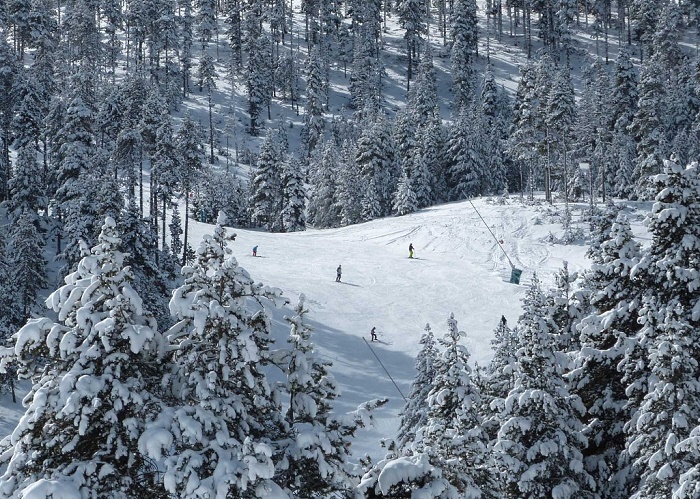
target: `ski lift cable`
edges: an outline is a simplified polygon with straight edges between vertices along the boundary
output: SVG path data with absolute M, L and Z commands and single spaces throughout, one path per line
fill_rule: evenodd
M 401 391 L 397 384 L 384 365 L 377 355 L 374 350 L 364 337 L 363 336 L 363 340 L 371 351 L 389 378 L 390 379 L 405 402 L 407 402 L 407 400 L 403 393 Z
M 473 204 L 471 200 L 468 201 L 471 205 L 494 239 L 503 252 L 510 265 L 512 269 L 515 269 L 515 266 L 507 254 L 505 250 L 500 242 L 496 237 L 477 209 Z

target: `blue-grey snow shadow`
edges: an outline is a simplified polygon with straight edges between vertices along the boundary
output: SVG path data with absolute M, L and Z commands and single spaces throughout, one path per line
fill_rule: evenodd
M 359 438 L 353 444 L 353 455 L 358 457 L 369 452 L 374 459 L 381 458 L 385 451 L 380 449 L 379 440 L 383 438 L 395 438 L 399 413 L 405 404 L 403 398 L 361 336 L 352 335 L 313 320 L 314 308 L 311 304 L 305 323 L 313 329 L 311 338 L 316 347 L 316 354 L 322 359 L 332 363 L 330 370 L 337 382 L 342 394 L 334 403 L 334 414 L 342 414 L 355 410 L 360 404 L 373 399 L 388 398 L 390 402 L 375 411 L 379 428 L 368 430 L 369 434 Z M 415 359 L 401 352 L 392 351 L 391 346 L 373 343 L 372 347 L 379 358 L 389 372 L 404 396 L 408 396 L 415 373 Z M 282 317 L 294 315 L 295 298 L 288 306 L 268 310 L 271 314 L 271 322 L 276 344 L 273 348 L 286 348 L 290 325 Z M 281 373 L 277 373 L 272 377 L 277 378 Z
M 363 287 L 359 285 L 347 282 L 341 281 L 335 281 L 341 284 L 344 284 L 349 286 L 358 287 Z

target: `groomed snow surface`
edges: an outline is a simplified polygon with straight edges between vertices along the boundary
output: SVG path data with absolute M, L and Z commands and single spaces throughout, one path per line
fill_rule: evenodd
M 485 198 L 469 201 L 432 207 L 407 216 L 381 219 L 349 227 L 282 234 L 232 228 L 228 232 L 238 234 L 230 244 L 234 256 L 256 281 L 282 289 L 291 304 L 271 311 L 275 336 L 284 341 L 290 329 L 283 316 L 292 316 L 299 294 L 304 292 L 317 351 L 333 364 L 332 370 L 343 391 L 335 410 L 340 413 L 356 409 L 359 404 L 370 399 L 388 397 L 391 402 L 376 412 L 377 428 L 359 432 L 353 453 L 358 457 L 368 452 L 376 460 L 384 456 L 378 440 L 395 436 L 403 400 L 400 391 L 407 396 L 414 374 L 414 361 L 425 326 L 429 323 L 437 338 L 443 336 L 451 312 L 464 332 L 473 363 L 485 364 L 490 360 L 493 332 L 503 314 L 512 326 L 520 315 L 521 299 L 535 271 L 546 287 L 553 286 L 553 274 L 568 260 L 570 273 L 589 267 L 586 254 L 589 226 L 580 220 L 588 204 L 571 205 L 574 231 L 580 228 L 585 237 L 565 246 L 552 241 L 563 236 L 560 217 L 563 205 L 550 206 L 542 202 L 524 203 L 517 194 L 507 199 Z M 23 412 L 20 395 L 15 405 L 5 393 L 0 399 L 0 438 L 10 433 Z M 195 248 L 204 234 L 212 233 L 213 226 L 190 221 L 190 242 Z M 508 259 L 523 272 L 519 286 L 509 283 L 511 266 Z M 641 232 L 641 216 L 630 216 L 636 232 Z M 343 269 L 341 283 L 334 282 L 339 263 Z M 369 342 L 372 326 L 377 328 L 378 341 Z M 408 259 L 408 247 L 412 242 L 416 258 Z M 252 247 L 258 245 L 258 257 L 252 257 Z M 391 375 L 396 385 L 389 379 L 381 363 Z

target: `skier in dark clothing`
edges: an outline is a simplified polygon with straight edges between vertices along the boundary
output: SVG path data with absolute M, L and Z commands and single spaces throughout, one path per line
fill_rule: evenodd
M 257 245 L 253 247 L 252 252 L 252 256 L 257 256 L 257 251 L 258 247 Z
M 371 331 L 371 341 L 379 340 L 378 339 L 376 332 L 376 327 L 373 327 Z
M 409 258 L 413 258 L 414 249 L 412 243 L 410 243 L 409 246 Z
M 341 265 L 340 265 L 337 267 L 337 271 L 336 282 L 341 282 Z

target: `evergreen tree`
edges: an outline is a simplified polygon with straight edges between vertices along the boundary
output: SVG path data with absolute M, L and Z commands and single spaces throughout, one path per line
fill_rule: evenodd
M 456 319 L 451 315 L 447 322 L 449 332 L 439 341 L 444 349 L 435 366 L 435 375 L 428 399 L 429 408 L 427 424 L 423 431 L 421 443 L 438 467 L 442 469 L 443 479 L 449 483 L 447 489 L 453 488 L 462 497 L 468 498 L 489 497 L 498 497 L 498 484 L 492 477 L 489 468 L 488 438 L 483 429 L 481 416 L 477 411 L 480 406 L 480 393 L 471 378 L 472 372 L 468 364 L 469 354 L 466 347 L 459 343 L 465 333 L 458 330 Z
M 635 193 L 639 199 L 653 199 L 654 193 L 650 191 L 650 176 L 661 173 L 663 159 L 666 153 L 665 132 L 663 128 L 663 119 L 664 113 L 662 107 L 663 98 L 665 94 L 660 67 L 656 63 L 652 62 L 642 68 L 639 89 L 639 99 L 636 113 L 629 127 L 636 141 L 637 161 L 635 172 L 635 180 L 636 184 Z
M 177 322 L 167 333 L 176 346 L 171 358 L 172 368 L 162 383 L 170 387 L 169 410 L 161 411 L 141 437 L 142 449 L 153 459 L 162 459 L 165 492 L 183 497 L 223 494 L 244 498 L 257 496 L 255 491 L 274 476 L 273 443 L 284 427 L 277 390 L 267 382 L 263 369 L 269 363 L 270 321 L 264 312 L 246 303 L 248 298 L 273 302 L 279 299 L 279 292 L 274 292 L 253 281 L 245 270 L 238 266 L 227 245 L 224 214 L 220 214 L 213 235 L 206 235 L 197 250 L 195 262 L 183 268 L 185 283 L 173 292 L 169 310 Z M 194 424 L 200 430 L 192 431 Z
M 455 0 L 453 10 L 451 24 L 451 33 L 452 41 L 451 56 L 452 86 L 455 102 L 455 108 L 458 109 L 473 102 L 474 98 L 475 78 L 475 72 L 474 65 L 478 50 L 477 11 L 476 0 Z
M 612 195 L 629 199 L 633 194 L 636 181 L 634 177 L 634 171 L 636 160 L 636 146 L 629 128 L 636 113 L 638 99 L 637 78 L 628 50 L 621 50 L 616 63 L 612 95 L 610 101 L 613 111 L 611 118 L 613 124 L 612 151 L 612 160 L 616 170 L 612 186 Z
M 430 325 L 426 324 L 425 331 L 420 339 L 421 349 L 416 358 L 415 364 L 416 374 L 411 386 L 411 390 L 400 415 L 401 419 L 397 440 L 398 450 L 410 449 L 416 437 L 416 432 L 427 424 L 428 418 L 427 408 L 428 404 L 428 396 L 431 390 L 435 376 L 435 371 L 439 353 Z
M 563 498 L 584 497 L 594 488 L 593 480 L 584 469 L 582 451 L 588 442 L 582 432 L 581 417 L 585 411 L 579 398 L 570 393 L 563 378 L 563 370 L 566 363 L 564 356 L 555 350 L 555 337 L 558 331 L 549 311 L 538 279 L 535 275 L 524 300 L 524 312 L 519 320 L 518 329 L 520 334 L 514 385 L 505 400 L 502 418 L 504 422 L 500 429 L 494 446 L 496 462 L 504 482 L 503 497 L 509 498 L 550 496 Z
M 28 318 L 35 304 L 39 291 L 45 288 L 48 284 L 47 275 L 47 263 L 43 256 L 44 244 L 43 238 L 36 226 L 36 213 L 30 210 L 25 210 L 15 222 L 10 233 L 11 242 L 10 247 L 10 269 L 9 282 L 14 283 L 14 294 L 18 300 L 17 306 L 21 309 L 17 312 L 23 322 Z
M 205 48 L 212 39 L 217 30 L 216 25 L 216 10 L 217 6 L 215 0 L 196 0 L 197 8 L 197 15 L 195 20 L 200 42 L 202 43 L 202 47 Z
M 303 138 L 306 156 L 310 155 L 314 150 L 322 138 L 324 126 L 323 115 L 323 104 L 326 100 L 324 96 L 327 92 L 323 78 L 323 70 L 320 50 L 318 46 L 314 46 L 310 51 L 306 61 L 306 99 Z
M 393 208 L 396 214 L 400 216 L 415 212 L 418 208 L 416 194 L 412 185 L 412 181 L 404 171 L 399 181 L 395 196 Z
M 21 148 L 18 152 L 13 176 L 9 183 L 9 190 L 10 196 L 5 205 L 10 223 L 16 222 L 23 213 L 31 214 L 32 223 L 39 227 L 39 217 L 37 210 L 46 208 L 47 204 L 42 177 L 41 167 L 37 161 L 35 148 L 30 145 Z
M 140 217 L 138 207 L 132 202 L 127 205 L 119 223 L 119 230 L 122 235 L 120 249 L 126 254 L 125 259 L 132 269 L 132 286 L 142 299 L 144 308 L 157 319 L 159 324 L 166 325 L 169 319 L 167 313 L 168 282 L 166 277 L 159 264 L 160 258 L 157 236 L 152 229 L 151 220 Z
M 558 155 L 556 157 L 563 157 L 569 144 L 573 143 L 573 127 L 576 117 L 576 109 L 573 85 L 571 81 L 571 75 L 568 69 L 555 71 L 550 90 L 546 94 L 543 104 L 544 122 L 546 129 L 546 139 L 550 144 L 550 150 Z M 556 175 L 559 179 L 567 179 L 567 172 L 563 170 L 569 166 L 560 161 L 562 171 L 553 172 L 549 180 Z M 551 189 L 551 182 L 547 187 Z
M 204 52 L 201 58 L 198 73 L 198 82 L 200 92 L 206 88 L 207 96 L 209 123 L 209 146 L 210 150 L 209 159 L 210 164 L 214 164 L 216 160 L 214 152 L 214 135 L 215 131 L 214 127 L 212 95 L 214 90 L 217 88 L 216 81 L 216 72 L 213 59 L 208 52 Z
M 341 212 L 338 202 L 338 151 L 331 141 L 325 143 L 321 151 L 314 156 L 310 166 L 311 187 L 309 192 L 308 221 L 316 227 L 334 227 L 339 225 L 341 220 Z
M 425 0 L 398 0 L 395 10 L 398 16 L 401 27 L 405 30 L 404 39 L 406 42 L 406 49 L 408 61 L 407 76 L 407 91 L 410 91 L 410 82 L 413 77 L 413 72 L 414 62 L 418 55 L 418 50 L 422 40 L 422 36 L 427 33 L 426 12 L 426 4 Z
M 378 116 L 372 118 L 364 129 L 357 143 L 355 159 L 363 179 L 365 187 L 363 202 L 363 220 L 368 220 L 387 215 L 391 212 L 392 202 L 392 196 L 397 178 L 395 159 L 395 149 L 388 122 L 381 112 Z
M 347 140 L 344 141 L 340 150 L 340 158 L 337 164 L 337 176 L 336 195 L 337 201 L 336 205 L 340 212 L 340 224 L 345 226 L 358 223 L 362 220 L 362 211 L 363 183 L 354 156 L 351 146 Z
M 300 163 L 294 157 L 288 157 L 283 165 L 282 182 L 282 195 L 283 199 L 282 216 L 282 224 L 284 232 L 293 232 L 306 230 L 306 191 L 304 185 L 304 179 Z
M 291 325 L 289 340 L 290 349 L 287 361 L 285 391 L 289 396 L 289 408 L 285 417 L 289 428 L 286 438 L 281 441 L 282 466 L 275 478 L 291 493 L 291 497 L 323 497 L 331 494 L 342 497 L 349 497 L 354 484 L 349 472 L 349 453 L 351 438 L 360 424 L 352 417 L 331 417 L 334 401 L 340 394 L 330 370 L 331 364 L 317 358 L 311 338 L 312 329 L 305 321 L 307 311 L 304 295 L 300 295 L 294 316 L 285 318 Z
M 445 153 L 448 163 L 450 200 L 462 200 L 480 194 L 483 170 L 482 158 L 477 148 L 479 139 L 476 135 L 472 120 L 473 116 L 469 109 L 463 108 L 451 127 L 445 148 Z
M 658 193 L 647 223 L 652 238 L 651 245 L 632 272 L 648 290 L 643 297 L 640 313 L 640 343 L 646 348 L 648 357 L 647 391 L 634 417 L 635 425 L 631 426 L 626 449 L 641 477 L 639 489 L 632 497 L 636 499 L 670 496 L 679 486 L 679 475 L 697 464 L 693 458 L 674 445 L 690 436 L 690 424 L 700 412 L 700 392 L 698 358 L 700 345 L 697 289 L 700 284 L 697 269 L 700 252 L 700 182 L 696 163 L 686 168 L 666 160 L 663 174 L 654 177 L 653 182 Z
M 95 142 L 92 128 L 93 120 L 93 113 L 84 103 L 76 88 L 72 88 L 70 92 L 73 96 L 66 110 L 65 122 L 54 140 L 59 147 L 54 160 L 57 164 L 55 201 L 56 201 L 59 220 L 62 224 L 63 233 L 58 237 L 66 240 L 67 244 L 61 255 L 65 260 L 67 268 L 72 269 L 80 258 L 79 241 L 83 240 L 89 245 L 94 239 L 96 221 L 91 209 L 83 204 L 81 198 L 84 192 L 83 183 L 87 177 L 87 172 L 95 152 Z
M 515 381 L 518 341 L 518 330 L 511 329 L 507 324 L 507 319 L 503 315 L 494 333 L 494 337 L 491 343 L 494 355 L 484 372 L 481 390 L 482 398 L 482 412 L 484 419 L 484 428 L 488 435 L 490 442 L 495 442 L 499 428 L 504 422 L 500 416 L 505 408 L 505 401 L 510 390 L 514 385 Z
M 261 28 L 261 23 L 259 9 L 253 8 L 246 14 L 247 42 L 248 58 L 244 73 L 245 82 L 248 98 L 248 109 L 250 121 L 250 133 L 257 136 L 261 111 L 268 103 L 271 97 L 272 87 L 272 69 L 270 65 L 272 58 L 272 49 L 269 37 Z
M 435 362 L 431 389 L 427 397 L 429 407 L 425 426 L 416 429 L 415 441 L 406 455 L 400 457 L 394 444 L 389 447 L 390 453 L 364 476 L 358 489 L 366 497 L 478 498 L 500 497 L 497 483 L 490 475 L 487 445 L 487 437 L 481 426 L 481 417 L 476 411 L 480 404 L 480 393 L 471 378 L 471 370 L 468 364 L 469 352 L 459 341 L 465 334 L 458 330 L 456 321 L 452 315 L 448 321 L 448 333 L 439 342 L 446 348 Z
M 594 477 L 601 497 L 629 497 L 625 490 L 628 464 L 620 457 L 625 444 L 624 424 L 630 419 L 630 408 L 625 392 L 624 371 L 620 370 L 627 349 L 636 339 L 635 334 L 638 329 L 637 320 L 641 290 L 631 278 L 631 270 L 639 261 L 641 254 L 640 245 L 634 239 L 628 221 L 623 215 L 615 219 L 616 209 L 604 215 L 604 220 L 599 229 L 600 245 L 597 249 L 592 245 L 588 253 L 593 259 L 591 270 L 584 278 L 586 285 L 591 291 L 591 304 L 595 311 L 583 320 L 579 326 L 581 350 L 574 357 L 573 368 L 568 378 L 571 391 L 580 397 L 587 409 L 585 434 L 589 440 L 589 445 L 584 454 L 586 470 Z
M 58 315 L 59 324 L 47 318 L 32 319 L 17 333 L 15 353 L 8 361 L 18 363 L 21 375 L 36 375 L 38 380 L 27 397 L 27 411 L 14 433 L 12 455 L 1 481 L 0 490 L 3 496 L 88 496 L 100 498 L 165 497 L 152 489 L 153 471 L 147 458 L 140 451 L 139 442 L 146 420 L 158 405 L 157 388 L 153 381 L 160 360 L 158 347 L 162 342 L 154 319 L 143 312 L 140 299 L 129 283 L 131 271 L 123 265 L 123 255 L 117 249 L 119 242 L 114 219 L 106 218 L 97 244 L 81 261 L 77 271 L 67 276 L 64 285 L 50 296 L 47 302 Z
M 180 159 L 175 141 L 172 120 L 168 114 L 161 114 L 161 123 L 156 130 L 154 153 L 151 163 L 151 174 L 155 187 L 153 194 L 153 212 L 157 211 L 158 202 L 161 203 L 160 221 L 162 225 L 161 229 L 162 247 L 166 247 L 166 211 L 170 206 L 180 181 L 178 177 L 180 173 Z
M 362 25 L 354 41 L 352 70 L 349 85 L 349 90 L 351 99 L 350 104 L 354 109 L 363 109 L 367 108 L 375 111 L 379 108 L 381 89 L 379 52 L 376 38 L 371 27 L 367 25 Z
M 181 223 L 181 219 L 179 213 L 179 209 L 177 204 L 174 204 L 172 212 L 171 221 L 169 225 L 170 237 L 170 246 L 173 256 L 177 258 L 181 258 L 183 253 L 183 243 L 181 237 L 183 233 Z
M 186 250 L 189 243 L 188 239 L 189 235 L 189 206 L 191 189 L 195 186 L 202 169 L 202 153 L 201 130 L 190 116 L 186 116 L 177 132 L 175 140 L 177 149 L 177 155 L 180 160 L 179 164 L 180 168 L 178 178 L 180 182 L 180 187 L 185 199 L 184 230 L 183 248 Z M 182 261 L 184 265 L 185 259 L 185 254 L 183 251 Z
M 253 222 L 264 227 L 269 231 L 280 230 L 280 220 L 282 207 L 282 177 L 281 158 L 273 143 L 275 136 L 274 130 L 268 129 L 256 162 L 252 170 L 250 186 L 251 192 L 251 199 L 250 203 L 252 211 L 251 218 Z
M 538 114 L 538 102 L 535 87 L 535 67 L 529 64 L 520 68 L 521 75 L 516 92 L 512 125 L 509 140 L 509 153 L 521 166 L 520 171 L 519 190 L 523 191 L 528 183 L 533 190 L 532 183 L 534 179 L 534 170 L 537 159 L 538 146 L 541 141 L 541 133 L 540 118 Z M 525 170 L 523 174 L 523 165 Z

